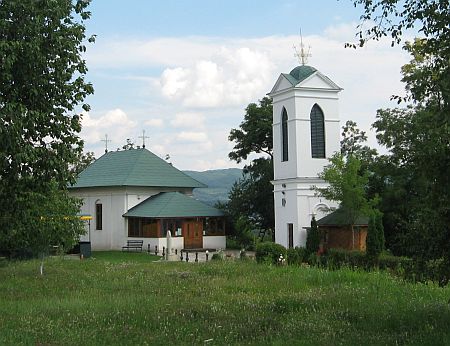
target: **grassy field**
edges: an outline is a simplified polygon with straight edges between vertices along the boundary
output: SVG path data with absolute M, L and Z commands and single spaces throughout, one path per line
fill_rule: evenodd
M 0 345 L 123 345 L 127 344 L 186 345 L 207 343 L 211 345 L 239 344 L 314 345 L 450 345 L 450 287 L 442 288 L 432 285 L 406 283 L 379 272 L 368 273 L 343 270 L 332 272 L 311 268 L 260 266 L 253 262 L 229 261 L 201 263 L 155 262 L 156 257 L 145 254 L 109 253 L 94 253 L 93 259 L 79 260 L 53 258 L 46 261 L 45 276 L 38 276 L 38 261 L 6 263 L 0 264 Z

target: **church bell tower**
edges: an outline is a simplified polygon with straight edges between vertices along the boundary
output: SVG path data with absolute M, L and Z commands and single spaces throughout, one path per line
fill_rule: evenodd
M 306 246 L 306 228 L 310 227 L 310 222 L 314 214 L 317 220 L 327 214 L 330 208 L 337 207 L 336 203 L 328 201 L 323 198 L 316 196 L 312 186 L 325 187 L 326 183 L 317 176 L 328 163 L 328 159 L 336 152 L 340 150 L 340 129 L 338 107 L 338 94 L 342 89 L 326 76 L 313 67 L 303 64 L 296 67 L 288 74 L 282 72 L 269 95 L 273 100 L 273 140 L 275 227 L 275 241 L 285 247 Z

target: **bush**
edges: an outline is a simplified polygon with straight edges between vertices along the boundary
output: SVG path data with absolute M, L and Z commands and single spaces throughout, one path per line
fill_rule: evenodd
M 256 247 L 256 252 L 255 256 L 258 263 L 268 262 L 273 264 L 277 263 L 281 254 L 286 259 L 286 248 L 279 244 L 271 242 L 260 242 Z
M 307 250 L 303 247 L 297 247 L 293 248 L 287 249 L 287 261 L 289 265 L 299 265 L 306 261 L 307 254 Z
M 229 236 L 227 236 L 226 239 L 226 248 L 229 249 L 241 249 L 242 247 L 240 243 L 236 238 Z
M 307 251 L 311 254 L 315 254 L 318 252 L 320 244 L 320 235 L 317 223 L 314 217 L 314 215 L 311 221 L 311 226 L 309 230 L 307 232 L 306 247 Z
M 368 260 L 364 252 L 356 251 L 351 251 L 340 249 L 329 249 L 325 254 L 321 256 L 321 263 L 325 266 L 330 269 L 339 269 L 345 266 L 353 268 L 355 267 L 362 268 L 367 268 Z
M 219 249 L 219 251 L 213 254 L 211 258 L 211 260 L 218 261 L 223 260 L 223 251 Z

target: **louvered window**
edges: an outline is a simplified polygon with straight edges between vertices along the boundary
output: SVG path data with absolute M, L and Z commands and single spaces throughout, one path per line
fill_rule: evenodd
M 283 108 L 281 125 L 282 145 L 282 161 L 288 161 L 288 124 L 287 122 L 288 118 L 287 113 L 285 108 Z
M 325 134 L 324 119 L 324 115 L 320 107 L 316 103 L 312 109 L 310 114 L 311 130 L 311 148 L 312 158 L 325 158 Z

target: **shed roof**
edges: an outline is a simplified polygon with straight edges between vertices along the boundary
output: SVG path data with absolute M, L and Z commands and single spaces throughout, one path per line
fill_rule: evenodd
M 224 216 L 223 212 L 184 194 L 177 192 L 163 192 L 150 197 L 145 200 L 131 209 L 122 216 L 127 217 L 144 217 L 155 218 L 178 217 L 203 217 Z
M 114 186 L 135 186 L 158 187 L 175 187 L 192 188 L 205 187 L 207 186 L 190 177 L 154 154 L 146 149 L 133 149 L 127 150 L 107 152 L 81 172 L 75 184 L 69 188 L 103 187 Z
M 318 220 L 317 221 L 318 226 L 347 226 L 351 224 L 348 216 L 343 209 L 340 208 L 335 211 Z M 357 219 L 354 224 L 356 226 L 367 226 L 369 219 L 367 216 L 360 215 Z

